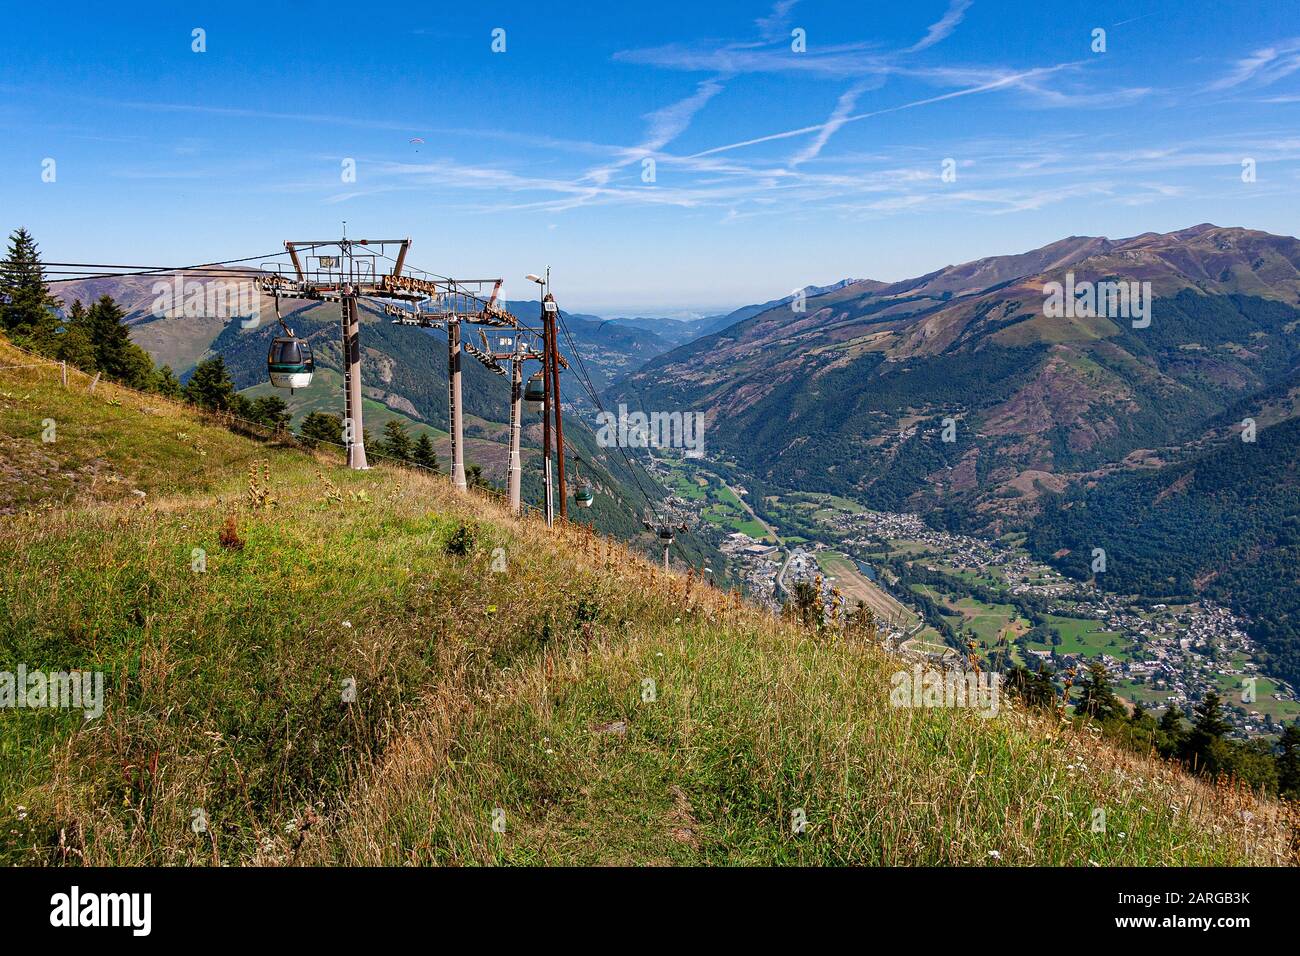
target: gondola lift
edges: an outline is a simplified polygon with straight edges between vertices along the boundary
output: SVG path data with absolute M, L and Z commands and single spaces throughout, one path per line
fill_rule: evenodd
M 314 362 L 311 350 L 306 340 L 290 335 L 274 337 L 268 355 L 268 370 L 271 383 L 274 387 L 294 389 L 307 387 L 311 383 L 314 370 Z
M 279 298 L 277 294 L 274 298 L 276 315 L 284 332 L 273 339 L 268 354 L 268 373 L 271 384 L 275 387 L 293 390 L 309 386 L 314 372 L 314 361 L 311 349 L 306 339 L 297 337 L 280 316 Z
M 585 508 L 591 508 L 594 502 L 594 494 L 590 485 L 581 479 L 578 462 L 575 458 L 575 474 L 578 483 L 578 487 L 574 495 L 574 502 L 577 506 Z
M 539 371 L 533 374 L 527 382 L 524 393 L 524 400 L 531 411 L 540 413 L 544 410 L 545 392 L 543 380 L 543 373 Z

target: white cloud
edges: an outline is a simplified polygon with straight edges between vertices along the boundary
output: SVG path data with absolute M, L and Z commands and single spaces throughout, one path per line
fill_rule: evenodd
M 916 44 L 909 48 L 909 52 L 917 52 L 939 43 L 950 35 L 963 20 L 966 10 L 971 6 L 972 0 L 951 0 L 948 9 L 942 18 L 930 26 L 926 35 Z
M 1249 83 L 1259 86 L 1267 86 L 1293 73 L 1300 68 L 1300 38 L 1292 38 L 1273 45 L 1256 50 L 1239 60 L 1229 72 L 1209 85 L 1209 90 L 1225 90 Z
M 880 83 L 869 83 L 865 81 L 859 81 L 842 93 L 831 115 L 819 130 L 811 143 L 792 157 L 789 162 L 790 166 L 794 167 L 817 157 L 831 137 L 847 121 L 861 94 L 869 88 L 879 87 Z
M 1073 64 L 1063 64 L 1057 66 L 1036 69 L 1002 76 L 989 82 L 939 95 L 925 98 L 882 109 L 838 119 L 835 130 L 848 123 L 957 98 L 1004 88 L 1040 76 L 1058 71 Z M 831 124 L 822 123 L 749 139 L 701 151 L 693 155 L 700 157 L 767 142 L 821 131 Z

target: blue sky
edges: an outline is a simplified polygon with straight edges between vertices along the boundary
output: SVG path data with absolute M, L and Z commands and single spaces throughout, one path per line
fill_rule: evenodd
M 1300 202 L 1300 4 L 1129 1 L 1097 4 L 929 0 L 898 4 L 816 2 L 596 4 L 321 3 L 9 4 L 0 43 L 0 227 L 29 226 L 50 260 L 181 264 L 273 252 L 287 239 L 335 236 L 346 218 L 351 236 L 413 237 L 412 263 L 451 276 L 505 276 L 510 296 L 531 296 L 521 276 L 550 264 L 563 306 L 608 314 L 704 314 L 846 277 L 898 279 L 981 256 L 1020 251 L 1072 234 L 1124 236 L 1209 222 L 1295 234 Z M 191 51 L 194 28 L 206 30 L 206 52 Z M 41 182 L 46 158 L 57 161 L 55 182 Z M 1256 182 L 1241 181 L 1246 158 L 1256 160 Z M 1092 52 L 1095 28 L 1105 29 L 1105 53 Z M 356 182 L 343 182 L 343 162 L 355 160 Z M 491 50 L 497 28 L 505 30 L 505 53 Z M 645 182 L 644 160 L 654 160 L 654 181 Z M 957 179 L 941 176 L 949 158 Z

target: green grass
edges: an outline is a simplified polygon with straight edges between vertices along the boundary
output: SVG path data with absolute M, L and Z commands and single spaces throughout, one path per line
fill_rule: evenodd
M 1047 625 L 1060 631 L 1062 640 L 1056 647 L 1057 652 L 1063 654 L 1080 654 L 1091 657 L 1107 654 L 1119 660 L 1128 660 L 1132 654 L 1132 645 L 1120 633 L 1101 630 L 1103 626 L 1100 621 L 1047 615 Z M 1028 648 L 1037 650 L 1049 649 L 1049 644 L 1031 643 Z
M 927 584 L 912 584 L 911 591 L 928 596 L 952 613 L 943 616 L 956 629 L 961 632 L 973 631 L 978 643 L 986 649 L 992 648 L 1006 634 L 1010 640 L 1030 626 L 1015 606 L 1008 604 L 989 604 L 967 595 L 951 601 L 948 595 L 938 592 Z
M 760 540 L 773 540 L 767 528 L 750 514 L 738 497 L 716 476 L 701 473 L 688 463 L 680 460 L 666 459 L 664 463 L 669 470 L 669 485 L 672 492 L 687 500 L 704 503 L 701 513 L 704 520 L 725 533 L 742 532 Z
M 137 498 L 132 491 L 144 491 L 149 498 L 214 488 L 216 475 L 241 470 L 265 452 L 257 444 L 221 428 L 203 427 L 200 417 L 159 396 L 143 395 L 101 381 L 90 393 L 91 377 L 70 369 L 68 389 L 61 386 L 58 366 L 44 366 L 0 372 L 0 513 L 90 501 L 119 501 Z M 0 367 L 33 363 L 35 359 L 0 342 Z
M 1217 675 L 1215 683 L 1226 704 L 1265 715 L 1271 715 L 1276 721 L 1288 722 L 1300 717 L 1300 702 L 1289 700 L 1277 701 L 1271 696 L 1278 691 L 1278 686 L 1275 682 L 1261 675 L 1256 674 L 1255 693 L 1256 700 L 1252 703 L 1244 703 L 1242 699 L 1244 675 Z
M 183 408 L 143 416 L 128 395 L 117 405 L 70 392 L 58 410 L 93 453 L 123 469 L 163 458 L 180 429 L 210 450 L 188 493 L 170 484 L 168 498 L 25 511 L 0 524 L 0 665 L 105 671 L 105 714 L 90 722 L 73 713 L 20 710 L 0 716 L 0 863 L 125 865 L 368 864 L 1230 864 L 1280 861 L 1288 838 L 1271 803 L 1254 801 L 1248 827 L 1236 815 L 1247 799 L 1006 706 L 991 720 L 970 711 L 891 708 L 890 676 L 907 665 L 877 648 L 783 622 L 578 530 L 511 519 L 494 498 L 456 495 L 442 479 L 386 467 L 347 473 L 332 459 L 261 446 L 208 425 Z M 34 443 L 23 416 L 6 413 L 6 443 Z M 223 548 L 218 535 L 232 517 L 241 546 Z M 32 385 L 23 408 L 61 400 Z M 1095 807 L 1107 809 L 1107 833 L 1090 832 Z M 806 813 L 808 830 L 792 833 L 793 811 Z M 116 449 L 90 447 L 103 434 L 118 436 Z M 199 807 L 210 824 L 198 835 L 190 827 Z M 259 476 L 249 495 L 248 462 L 257 459 Z M 206 570 L 193 570 L 194 548 L 206 552 Z M 504 833 L 492 829 L 494 810 L 504 811 Z

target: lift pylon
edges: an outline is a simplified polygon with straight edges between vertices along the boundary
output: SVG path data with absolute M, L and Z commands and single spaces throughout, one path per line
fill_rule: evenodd
M 364 444 L 359 297 L 378 295 L 391 298 L 415 298 L 401 294 L 386 295 L 381 290 L 383 280 L 400 279 L 403 265 L 411 240 L 356 240 L 345 238 L 317 241 L 285 241 L 285 247 L 292 264 L 292 273 L 279 263 L 263 265 L 258 280 L 260 289 L 276 296 L 340 302 L 342 361 L 344 376 L 344 416 L 343 435 L 349 469 L 363 470 L 369 468 Z M 380 273 L 377 262 L 387 246 L 397 246 L 397 257 L 392 272 Z

